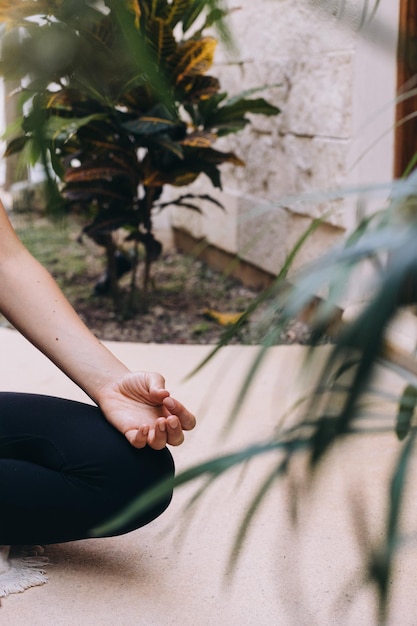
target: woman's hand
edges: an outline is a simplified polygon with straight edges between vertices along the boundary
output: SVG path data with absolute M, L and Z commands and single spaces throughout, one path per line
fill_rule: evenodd
M 130 443 L 137 448 L 143 448 L 146 444 L 155 449 L 162 449 L 167 444 L 174 446 L 180 445 L 184 440 L 183 431 L 193 429 L 196 422 L 195 418 L 183 405 L 173 398 L 165 388 L 165 380 L 160 374 L 152 372 L 130 372 L 115 380 L 102 386 L 96 394 L 96 400 L 108 421 L 117 429 L 124 434 Z

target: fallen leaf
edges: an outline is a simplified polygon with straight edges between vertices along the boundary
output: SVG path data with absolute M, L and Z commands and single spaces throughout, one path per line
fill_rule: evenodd
M 240 320 L 244 313 L 243 312 L 235 313 L 237 312 L 231 313 L 225 313 L 213 310 L 214 309 L 204 309 L 203 313 L 205 317 L 215 321 L 219 324 L 223 326 L 234 325 Z

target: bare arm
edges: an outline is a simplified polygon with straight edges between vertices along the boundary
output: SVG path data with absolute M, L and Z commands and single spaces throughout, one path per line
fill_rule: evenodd
M 167 442 L 176 445 L 183 440 L 182 428 L 187 429 L 194 427 L 194 417 L 164 389 L 164 379 L 157 374 L 132 373 L 92 334 L 79 318 L 50 275 L 33 257 L 18 239 L 2 206 L 0 206 L 0 310 L 23 335 L 49 358 L 101 407 L 109 420 L 128 437 L 132 444 L 141 447 L 147 442 L 159 448 Z M 121 411 L 120 399 L 128 403 Z

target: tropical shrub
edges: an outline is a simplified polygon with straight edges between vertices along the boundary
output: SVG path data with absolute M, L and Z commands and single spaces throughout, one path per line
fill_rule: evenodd
M 48 167 L 50 185 L 54 186 L 52 173 L 61 181 L 60 192 L 67 209 L 80 211 L 89 218 L 84 233 L 106 248 L 107 277 L 102 290 L 110 286 L 116 303 L 120 305 L 118 278 L 122 271 L 120 261 L 133 268 L 131 285 L 134 289 L 139 244 L 145 252 L 144 291 L 148 289 L 151 264 L 161 253 L 161 244 L 154 237 L 152 219 L 153 211 L 174 203 L 200 212 L 202 200 L 219 204 L 208 195 L 198 197 L 185 193 L 167 203 L 160 200 L 165 186 L 180 187 L 190 183 L 204 173 L 214 187 L 221 188 L 221 165 L 228 163 L 243 167 L 243 161 L 232 152 L 222 152 L 214 147 L 218 138 L 242 130 L 249 122 L 247 114 L 277 115 L 279 110 L 260 97 L 244 94 L 230 98 L 221 90 L 218 78 L 206 74 L 212 66 L 217 40 L 205 32 L 226 14 L 213 1 L 210 11 L 201 0 L 146 0 L 98 3 L 75 0 L 28 0 L 16 3 L 0 2 L 0 16 L 12 23 L 3 36 L 1 70 L 5 77 L 23 80 L 22 93 L 27 109 L 21 121 L 21 132 L 8 143 L 6 156 L 22 151 L 33 162 L 40 160 Z M 134 252 L 128 261 L 117 248 L 114 232 L 124 229 Z

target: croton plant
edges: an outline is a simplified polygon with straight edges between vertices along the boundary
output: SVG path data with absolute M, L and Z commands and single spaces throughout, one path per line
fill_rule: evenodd
M 107 287 L 120 306 L 120 258 L 126 259 L 126 252 L 120 249 L 120 231 L 129 243 L 128 267 L 135 271 L 142 246 L 145 265 L 144 291 L 148 288 L 151 264 L 161 253 L 161 245 L 153 236 L 152 213 L 166 206 L 160 197 L 166 186 L 185 187 L 202 174 L 206 175 L 214 187 L 221 188 L 221 165 L 228 162 L 241 167 L 243 162 L 236 154 L 215 149 L 218 138 L 242 130 L 249 122 L 247 114 L 277 115 L 280 110 L 251 91 L 232 97 L 221 90 L 219 80 L 208 72 L 212 69 L 217 40 L 212 34 L 215 25 L 224 21 L 226 11 L 219 0 L 0 0 L 0 19 L 3 23 L 0 67 L 3 77 L 18 81 L 23 113 L 13 137 L 7 144 L 6 156 L 21 152 L 28 163 L 43 162 L 49 186 L 56 185 L 65 208 L 85 214 L 85 233 L 105 248 L 107 256 Z M 219 204 L 209 195 L 197 196 L 184 190 L 168 202 L 199 211 L 203 201 Z

